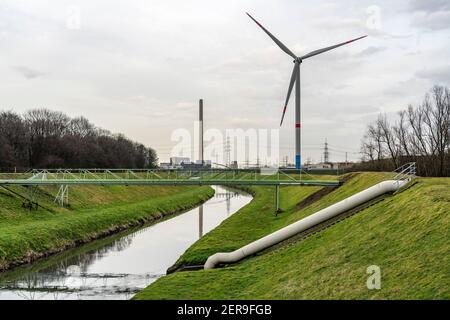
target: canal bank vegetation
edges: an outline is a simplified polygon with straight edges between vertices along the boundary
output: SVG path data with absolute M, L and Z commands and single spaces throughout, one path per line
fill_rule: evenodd
M 449 230 L 450 178 L 419 178 L 407 189 L 369 207 L 321 232 L 273 251 L 267 251 L 225 268 L 209 270 L 178 272 L 161 278 L 137 295 L 134 299 L 448 299 L 450 295 L 450 276 L 448 272 L 450 244 Z M 209 254 L 205 249 L 208 243 L 215 247 L 212 253 L 233 250 L 254 240 L 251 230 L 257 214 L 263 214 L 262 207 L 260 212 L 249 212 L 253 220 L 238 213 L 234 215 L 234 228 L 229 239 L 226 222 L 192 246 L 179 260 L 190 262 L 195 258 L 197 263 L 204 262 Z M 266 228 L 266 234 L 312 213 L 376 183 L 383 179 L 383 173 L 361 173 L 353 177 L 342 186 L 300 210 L 285 211 L 286 218 L 274 219 L 272 226 Z M 367 271 L 372 265 L 381 269 L 381 289 L 368 290 L 367 283 L 369 275 Z M 231 244 L 235 235 L 242 234 L 237 245 Z M 258 200 L 257 192 L 254 201 Z M 265 214 L 271 214 L 269 209 Z
M 58 190 L 57 187 L 38 187 L 34 196 L 36 201 L 39 205 L 37 209 L 31 211 L 21 206 L 24 200 L 22 196 L 26 197 L 28 191 L 26 187 L 14 186 L 7 189 L 0 188 L 0 270 L 4 270 L 17 265 L 33 261 L 37 259 L 117 232 L 128 228 L 156 220 L 168 215 L 182 212 L 195 206 L 213 196 L 214 190 L 209 187 L 163 186 L 107 186 L 74 186 L 69 189 L 69 207 L 59 207 L 53 201 Z M 2 174 L 0 178 L 7 178 L 12 175 Z
M 356 174 L 347 174 L 342 177 L 346 182 L 340 187 L 327 194 L 324 189 L 333 187 L 308 186 L 302 187 L 293 186 L 281 188 L 280 197 L 281 213 L 275 216 L 275 187 L 246 187 L 247 191 L 253 194 L 254 198 L 250 204 L 240 210 L 194 244 L 183 254 L 170 271 L 186 266 L 203 265 L 209 256 L 217 252 L 226 252 L 235 250 L 306 216 L 328 206 L 370 186 L 384 179 L 387 175 L 383 173 L 373 173 L 362 176 Z M 313 196 L 322 193 L 321 197 Z
M 182 269 L 186 267 L 203 265 L 207 258 L 211 255 L 219 251 L 232 251 L 277 229 L 277 225 L 283 224 L 290 213 L 300 202 L 323 188 L 318 186 L 298 187 L 286 187 L 280 188 L 280 213 L 275 214 L 276 206 L 276 200 L 275 187 L 257 186 L 241 188 L 252 195 L 253 199 L 249 204 L 221 223 L 220 226 L 214 229 L 205 235 L 187 250 L 167 272 L 172 272 L 178 269 Z

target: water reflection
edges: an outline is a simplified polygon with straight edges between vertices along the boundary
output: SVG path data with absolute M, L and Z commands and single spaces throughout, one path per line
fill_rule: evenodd
M 227 216 L 229 216 L 231 212 L 231 199 L 237 197 L 239 197 L 242 193 L 235 191 L 225 190 L 225 192 L 218 192 L 215 194 L 216 198 L 220 198 L 225 199 L 222 201 L 225 201 L 226 205 Z
M 8 272 L 0 273 L 0 299 L 129 299 L 137 292 L 164 274 L 167 268 L 172 265 L 181 254 L 194 242 L 240 208 L 250 202 L 251 198 L 249 195 L 229 190 L 222 187 L 215 187 L 215 196 L 200 206 L 190 211 L 172 218 L 153 225 L 130 231 L 67 251 L 36 263 L 18 268 Z
M 199 213 L 199 237 L 200 239 L 203 235 L 203 205 L 200 205 L 198 209 Z

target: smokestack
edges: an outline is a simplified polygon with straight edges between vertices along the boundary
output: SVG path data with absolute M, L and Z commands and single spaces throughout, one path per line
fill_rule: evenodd
M 324 156 L 324 163 L 329 163 L 329 152 L 328 147 L 327 138 L 325 138 Z
M 204 157 L 203 152 L 204 154 L 203 135 L 203 99 L 200 99 L 199 102 L 199 159 L 201 162 L 203 166 L 204 163 Z

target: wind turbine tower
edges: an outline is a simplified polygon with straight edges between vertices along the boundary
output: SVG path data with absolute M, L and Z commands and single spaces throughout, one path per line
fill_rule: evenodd
M 203 99 L 200 99 L 199 102 L 199 162 L 200 160 L 202 167 L 204 164 L 204 143 L 203 134 L 204 136 L 203 129 L 204 129 L 203 124 Z
M 295 163 L 296 169 L 301 169 L 301 109 L 300 111 L 301 103 L 300 71 L 300 65 L 302 64 L 303 60 L 347 44 L 366 37 L 366 35 L 344 42 L 335 45 L 312 51 L 300 57 L 296 55 L 248 13 L 246 14 L 272 39 L 280 48 L 280 49 L 293 58 L 294 67 L 292 73 L 287 95 L 281 118 L 280 126 L 282 125 L 292 89 L 295 83 L 295 159 Z

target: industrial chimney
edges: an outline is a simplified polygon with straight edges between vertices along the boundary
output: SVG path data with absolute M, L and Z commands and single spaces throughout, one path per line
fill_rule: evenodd
M 329 163 L 329 151 L 328 147 L 327 138 L 325 138 L 324 151 L 324 155 L 323 153 L 324 159 L 324 163 L 327 164 Z
M 203 99 L 200 99 L 199 102 L 199 159 L 203 167 L 204 163 L 204 154 L 203 135 Z

